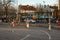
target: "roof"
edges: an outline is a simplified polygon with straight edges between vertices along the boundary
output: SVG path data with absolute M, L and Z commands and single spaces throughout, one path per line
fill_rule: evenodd
M 20 5 L 20 10 L 29 10 L 36 11 L 36 8 L 34 6 L 24 5 Z
M 50 8 L 54 9 L 58 9 L 58 6 L 50 6 Z

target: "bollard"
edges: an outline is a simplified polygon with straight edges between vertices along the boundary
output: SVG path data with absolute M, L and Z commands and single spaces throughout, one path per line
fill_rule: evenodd
M 15 25 L 13 21 L 12 24 L 13 28 Z
M 49 24 L 49 28 L 47 29 L 51 30 L 51 24 Z
M 29 28 L 29 20 L 27 18 L 26 23 L 26 27 Z
M 15 25 L 13 21 L 12 24 L 13 28 Z
M 51 19 L 49 17 L 49 25 L 48 29 L 50 32 L 51 28 Z
M 13 24 L 12 22 L 13 26 L 13 28 L 16 24 L 16 20 L 13 20 Z
M 29 28 L 29 23 L 28 24 L 27 22 L 26 27 Z

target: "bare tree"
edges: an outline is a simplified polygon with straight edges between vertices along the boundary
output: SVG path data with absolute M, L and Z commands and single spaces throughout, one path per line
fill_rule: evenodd
M 11 0 L 3 0 L 2 4 L 3 4 L 5 11 L 6 18 L 6 22 L 7 22 L 7 18 L 8 12 L 8 7 L 10 6 L 11 2 L 14 2 Z

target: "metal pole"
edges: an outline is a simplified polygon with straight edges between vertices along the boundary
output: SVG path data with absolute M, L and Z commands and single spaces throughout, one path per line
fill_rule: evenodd
M 51 30 L 51 22 L 50 13 L 49 15 L 49 28 L 47 29 Z
M 51 19 L 49 17 L 49 30 L 51 30 L 51 22 L 50 24 Z

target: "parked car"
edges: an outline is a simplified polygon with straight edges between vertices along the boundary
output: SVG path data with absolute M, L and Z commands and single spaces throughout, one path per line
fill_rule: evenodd
M 38 20 L 35 22 L 40 23 L 42 22 L 42 20 Z
M 28 21 L 31 22 L 35 23 L 36 21 L 32 19 L 28 19 Z M 27 20 L 27 19 L 24 19 L 25 23 Z
M 47 23 L 47 20 L 41 19 L 43 20 L 40 19 L 40 20 L 35 21 L 38 23 Z
M 52 19 L 51 21 L 52 23 L 56 23 L 57 21 L 57 19 Z
M 2 22 L 6 22 L 6 18 L 2 18 Z

